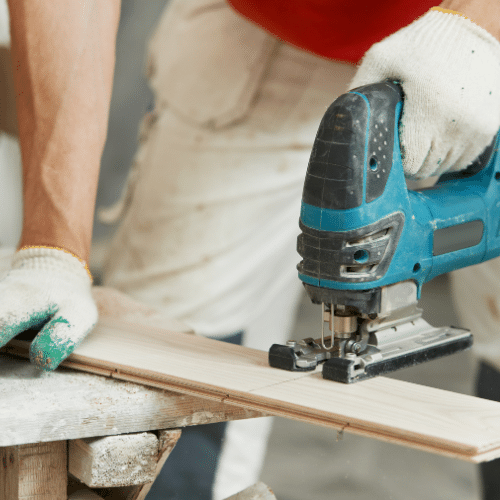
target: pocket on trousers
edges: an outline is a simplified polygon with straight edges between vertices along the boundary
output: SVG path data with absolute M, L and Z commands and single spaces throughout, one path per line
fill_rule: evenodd
M 156 93 L 157 105 L 169 107 L 184 118 L 199 125 L 218 128 L 242 120 L 250 110 L 265 72 L 272 58 L 279 41 L 232 10 L 224 0 L 176 0 L 168 7 L 161 19 L 149 46 L 147 71 L 150 82 Z

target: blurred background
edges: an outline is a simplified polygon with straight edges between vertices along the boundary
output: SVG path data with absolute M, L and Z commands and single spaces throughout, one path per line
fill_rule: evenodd
M 346 434 L 339 440 L 336 431 L 276 418 L 261 479 L 273 489 L 279 500 L 340 500 L 437 499 L 470 500 L 480 498 L 476 467 L 471 464 Z M 111 206 L 119 201 L 135 153 L 137 131 L 141 118 L 153 106 L 153 97 L 144 75 L 147 40 L 168 0 L 150 0 L 146 2 L 122 0 L 122 12 L 117 44 L 117 58 L 107 144 L 104 150 L 96 210 Z M 21 179 L 19 154 L 12 117 L 14 101 L 8 71 L 8 39 L 5 35 L 5 1 L 0 0 L 0 76 L 0 129 L 0 173 L 0 248 L 15 247 L 20 234 L 21 220 Z M 400 372 L 395 378 L 462 393 L 471 393 L 475 368 L 471 353 L 462 353 L 447 359 L 430 363 Z M 436 326 L 459 324 L 451 302 L 448 278 L 443 276 L 425 285 L 422 304 L 427 321 Z M 297 339 L 317 335 L 320 327 L 319 306 L 313 306 L 304 295 L 297 317 L 295 329 L 291 337 Z M 91 264 L 92 272 L 98 279 L 105 248 L 115 229 L 114 225 L 104 225 L 96 219 Z

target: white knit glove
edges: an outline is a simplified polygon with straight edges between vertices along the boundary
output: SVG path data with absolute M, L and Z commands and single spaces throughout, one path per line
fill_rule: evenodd
M 91 278 L 84 265 L 78 258 L 63 250 L 51 248 L 35 247 L 18 251 L 14 256 L 11 269 L 5 278 L 0 281 L 0 347 L 25 330 L 44 325 L 31 344 L 30 355 L 31 361 L 41 368 L 47 370 L 53 370 L 66 358 L 93 328 L 98 318 L 97 308 L 91 295 Z
M 390 79 L 401 83 L 405 96 L 402 119 L 400 123 L 400 140 L 403 156 L 403 165 L 406 176 L 422 179 L 448 171 L 460 170 L 472 163 L 491 142 L 500 127 L 500 43 L 488 32 L 460 14 L 431 10 L 419 19 L 373 46 L 366 53 L 349 88 L 353 88 Z

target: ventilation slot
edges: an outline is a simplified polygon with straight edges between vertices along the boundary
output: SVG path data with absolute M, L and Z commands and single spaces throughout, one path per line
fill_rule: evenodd
M 344 274 L 364 274 L 369 273 L 375 269 L 376 265 L 376 264 L 372 265 L 359 265 L 341 266 L 341 273 Z
M 366 243 L 372 242 L 389 237 L 390 234 L 393 228 L 389 227 L 376 232 L 372 233 L 366 235 L 361 238 L 347 242 L 346 243 L 346 247 L 350 247 Z

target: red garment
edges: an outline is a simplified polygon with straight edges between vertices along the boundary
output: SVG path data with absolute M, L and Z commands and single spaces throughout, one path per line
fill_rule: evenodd
M 279 38 L 291 44 L 320 56 L 331 59 L 358 62 L 370 46 L 415 20 L 433 6 L 437 6 L 441 2 L 434 0 L 228 0 L 235 10 Z

